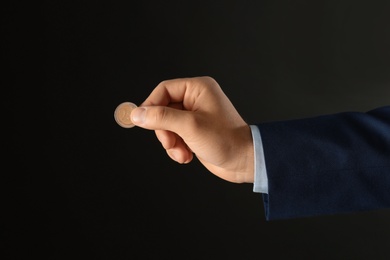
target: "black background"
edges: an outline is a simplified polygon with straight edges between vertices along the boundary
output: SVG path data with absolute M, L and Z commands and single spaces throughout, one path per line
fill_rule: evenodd
M 390 103 L 390 1 L 279 1 L 89 1 L 50 1 L 40 4 L 12 1 L 3 10 L 3 55 L 6 68 L 3 72 L 3 95 L 4 129 L 10 132 L 3 136 L 5 153 L 3 174 L 2 230 L 4 259 L 19 259 L 23 256 L 36 256 L 40 259 L 211 259 L 388 259 L 390 242 L 390 214 L 388 210 L 266 222 L 261 195 L 252 192 L 252 185 L 228 183 L 212 175 L 195 160 L 188 165 L 180 165 L 170 160 L 152 132 L 138 128 L 123 129 L 114 122 L 113 111 L 120 102 L 129 101 L 140 104 L 160 81 L 171 78 L 208 75 L 215 78 L 246 121 L 251 124 L 271 120 L 284 120 L 345 111 L 364 111 Z

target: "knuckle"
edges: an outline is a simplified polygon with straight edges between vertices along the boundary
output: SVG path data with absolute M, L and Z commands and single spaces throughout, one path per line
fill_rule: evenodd
M 167 109 L 164 107 L 158 107 L 157 109 L 156 107 L 154 114 L 153 113 L 153 118 L 154 122 L 158 123 L 160 124 L 165 122 L 167 118 Z

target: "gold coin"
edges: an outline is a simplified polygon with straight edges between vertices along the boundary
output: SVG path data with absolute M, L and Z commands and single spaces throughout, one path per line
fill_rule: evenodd
M 134 125 L 131 120 L 131 118 L 130 116 L 133 109 L 137 107 L 138 106 L 131 102 L 124 102 L 120 104 L 119 104 L 115 110 L 114 113 L 114 117 L 116 122 L 122 127 L 126 128 L 130 128 L 134 126 Z

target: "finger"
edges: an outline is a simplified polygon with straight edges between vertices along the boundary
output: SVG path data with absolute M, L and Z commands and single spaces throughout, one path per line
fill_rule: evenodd
M 193 154 L 191 150 L 180 137 L 172 132 L 163 130 L 156 130 L 156 135 L 158 139 L 166 150 L 169 156 L 174 160 L 180 163 L 186 163 L 190 162 L 193 158 Z
M 170 131 L 164 130 L 155 130 L 155 133 L 158 139 L 162 145 L 165 150 L 169 149 L 173 147 L 177 141 L 176 139 L 181 137 Z
M 155 89 L 151 92 L 147 99 L 140 106 L 166 106 L 171 103 L 175 103 L 182 102 L 184 99 L 188 83 L 187 84 L 187 79 L 183 78 L 184 79 L 177 79 L 167 80 L 163 81 L 157 85 Z
M 197 97 L 202 93 L 202 91 L 205 87 L 205 81 L 213 81 L 213 79 L 209 77 L 196 77 L 194 78 L 182 78 L 162 81 L 162 82 L 158 84 L 148 97 L 140 106 L 166 106 L 171 103 L 182 103 L 185 109 L 190 110 L 193 108 L 195 103 L 198 99 Z
M 135 108 L 131 113 L 131 119 L 134 124 L 140 127 L 151 130 L 166 130 L 174 132 L 181 136 L 185 131 L 193 126 L 192 122 L 194 115 L 187 111 L 161 106 L 146 106 Z
M 170 158 L 179 163 L 184 164 L 191 162 L 193 158 L 193 153 L 181 146 L 177 146 L 177 147 L 166 150 Z

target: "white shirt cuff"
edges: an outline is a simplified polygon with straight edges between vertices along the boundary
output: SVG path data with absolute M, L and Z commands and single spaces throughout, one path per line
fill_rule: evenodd
M 252 135 L 253 139 L 254 149 L 254 167 L 255 171 L 254 176 L 254 181 L 253 192 L 260 193 L 267 193 L 268 195 L 268 181 L 266 169 L 265 160 L 262 142 L 261 136 L 259 128 L 255 125 L 250 125 Z

